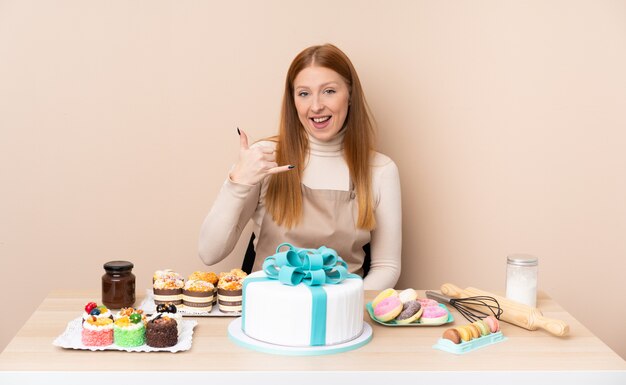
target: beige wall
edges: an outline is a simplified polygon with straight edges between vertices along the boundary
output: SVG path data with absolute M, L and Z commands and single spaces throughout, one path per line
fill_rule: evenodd
M 153 270 L 170 267 L 185 273 L 202 268 L 196 245 L 199 226 L 238 151 L 237 125 L 256 139 L 275 132 L 284 75 L 292 57 L 307 45 L 332 41 L 346 51 L 357 67 L 379 126 L 379 149 L 394 158 L 401 171 L 404 212 L 404 265 L 399 287 L 434 288 L 445 282 L 503 292 L 506 254 L 526 251 L 540 257 L 540 289 L 544 289 L 617 352 L 626 358 L 625 308 L 623 304 L 626 218 L 626 1 L 391 1 L 219 1 L 0 1 L 0 236 L 2 321 L 0 348 L 4 347 L 51 288 L 99 288 L 103 262 L 115 259 L 133 260 L 140 290 L 148 288 Z M 242 248 L 215 270 L 239 266 Z

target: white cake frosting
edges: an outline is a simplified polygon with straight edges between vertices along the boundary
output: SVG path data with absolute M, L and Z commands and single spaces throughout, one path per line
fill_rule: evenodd
M 267 276 L 264 272 L 260 271 L 249 275 L 250 282 L 244 282 L 242 328 L 245 334 L 252 338 L 269 343 L 286 346 L 311 346 L 312 318 L 312 293 L 310 287 L 302 283 L 295 286 L 284 285 L 277 280 L 257 281 L 250 278 L 262 278 Z M 364 308 L 363 297 L 363 282 L 361 278 L 349 278 L 338 284 L 327 284 L 317 287 L 323 289 L 326 293 L 325 345 L 334 345 L 347 342 L 357 337 L 362 333 Z

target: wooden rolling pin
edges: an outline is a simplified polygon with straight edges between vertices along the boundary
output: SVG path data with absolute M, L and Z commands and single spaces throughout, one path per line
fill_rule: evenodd
M 564 336 L 568 334 L 569 330 L 569 326 L 563 321 L 544 317 L 539 309 L 486 292 L 475 288 L 469 287 L 465 289 L 461 289 L 453 284 L 447 283 L 441 286 L 441 293 L 449 297 L 456 298 L 464 298 L 476 296 L 489 296 L 495 298 L 500 305 L 503 311 L 500 320 L 530 330 L 544 329 L 556 336 Z M 483 306 L 478 305 L 464 304 L 464 306 L 470 307 L 476 310 L 484 310 Z

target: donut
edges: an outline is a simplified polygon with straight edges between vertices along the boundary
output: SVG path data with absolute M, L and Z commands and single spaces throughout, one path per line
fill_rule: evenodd
M 426 299 L 418 298 L 417 300 L 419 301 L 423 308 L 424 307 L 433 306 L 437 306 L 440 304 L 436 301 L 431 299 Z
M 422 324 L 432 325 L 436 325 L 441 324 L 446 322 L 448 318 L 448 313 L 446 309 L 439 306 L 427 306 L 423 308 L 423 312 L 420 320 Z
M 490 330 L 492 333 L 496 333 L 500 328 L 498 319 L 495 317 L 490 315 L 482 320 L 489 326 Z
M 397 296 L 389 296 L 378 303 L 374 309 L 374 314 L 376 318 L 382 322 L 387 322 L 397 317 L 401 313 L 403 306 L 400 300 Z
M 446 339 L 451 341 L 455 344 L 457 344 L 461 343 L 461 337 L 459 331 L 454 328 L 450 328 L 450 329 L 445 330 L 442 336 L 443 339 Z
M 379 303 L 386 298 L 393 296 L 397 297 L 398 295 L 397 291 L 391 288 L 389 288 L 384 290 L 377 295 L 372 302 L 372 307 L 375 308 L 378 304 Z
M 399 293 L 399 297 L 402 303 L 408 303 L 406 302 L 417 300 L 417 293 L 414 289 L 410 288 L 406 289 Z
M 396 324 L 408 324 L 416 321 L 420 318 L 423 309 L 418 301 L 412 300 L 405 303 L 401 312 L 396 318 Z

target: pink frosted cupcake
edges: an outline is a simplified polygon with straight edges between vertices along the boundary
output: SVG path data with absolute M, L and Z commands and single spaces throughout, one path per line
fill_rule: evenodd
M 86 346 L 106 346 L 113 343 L 113 320 L 110 318 L 98 318 L 95 316 L 91 316 L 85 320 L 82 326 L 81 339 L 82 343 Z

